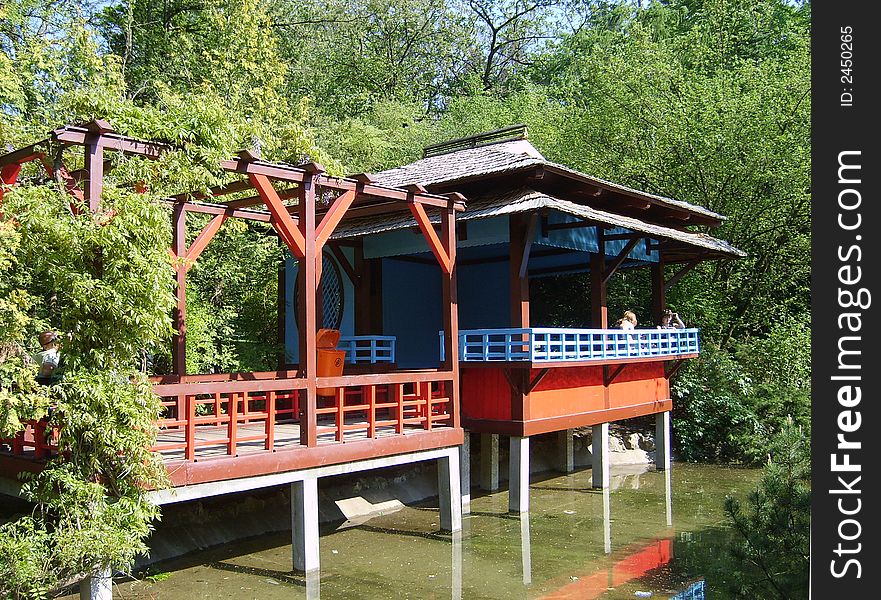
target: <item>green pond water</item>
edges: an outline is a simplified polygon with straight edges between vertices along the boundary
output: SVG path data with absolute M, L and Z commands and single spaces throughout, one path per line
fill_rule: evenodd
M 439 533 L 437 506 L 405 507 L 353 527 L 324 526 L 320 544 L 321 573 L 310 578 L 292 572 L 289 535 L 268 536 L 203 552 L 161 567 L 163 572 L 151 580 L 116 582 L 113 597 L 136 599 L 308 599 L 444 598 L 483 599 L 542 598 L 550 599 L 687 598 L 727 598 L 726 585 L 732 559 L 725 546 L 731 536 L 722 509 L 725 495 L 745 496 L 758 480 L 759 471 L 712 466 L 676 464 L 669 476 L 663 472 L 613 474 L 613 488 L 606 493 L 591 489 L 591 470 L 556 476 L 532 477 L 529 515 L 508 515 L 506 491 L 472 497 L 471 514 L 464 517 L 462 535 Z

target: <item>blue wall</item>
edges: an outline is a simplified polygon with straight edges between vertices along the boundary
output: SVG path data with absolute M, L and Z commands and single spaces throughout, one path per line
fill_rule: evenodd
M 396 360 L 399 367 L 404 368 L 438 367 L 440 358 L 439 332 L 443 327 L 443 319 L 441 310 L 442 294 L 440 266 L 391 259 L 382 259 L 383 335 L 396 335 Z

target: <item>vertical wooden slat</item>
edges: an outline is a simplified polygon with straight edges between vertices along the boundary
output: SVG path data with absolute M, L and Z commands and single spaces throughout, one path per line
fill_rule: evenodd
M 404 432 L 404 410 L 403 401 L 404 397 L 403 390 L 403 384 L 393 384 L 392 387 L 394 400 L 396 403 L 396 415 L 397 419 L 396 428 L 396 432 L 400 434 Z
M 195 460 L 195 444 L 196 440 L 195 431 L 195 416 L 196 412 L 195 407 L 196 405 L 195 396 L 191 395 L 187 395 L 183 397 L 186 411 L 186 434 L 185 432 L 186 445 L 185 456 L 187 460 Z
M 266 411 L 265 432 L 266 436 L 265 445 L 265 450 L 272 450 L 274 446 L 275 420 L 276 408 L 276 391 L 268 391 L 266 394 Z
M 221 408 L 221 395 L 218 391 L 214 395 L 214 415 L 216 420 L 214 424 L 220 426 Z
M 340 387 L 335 389 L 335 399 L 337 403 L 337 413 L 336 418 L 337 422 L 336 441 L 340 442 L 344 441 L 345 411 L 345 388 Z
M 174 338 L 172 352 L 173 372 L 179 375 L 186 375 L 186 268 L 177 268 L 176 277 L 176 306 L 174 314 Z M 185 256 L 187 250 L 186 241 L 186 212 L 182 203 L 174 206 L 173 227 L 173 245 L 172 250 L 178 258 Z
M 237 449 L 238 408 L 238 394 L 232 392 L 229 394 L 228 405 L 228 412 L 229 416 L 228 429 L 228 437 L 229 439 L 227 451 L 229 455 L 235 456 Z
M 376 386 L 370 385 L 372 386 L 363 386 L 367 391 L 369 408 L 368 411 L 368 437 L 372 438 L 376 438 L 376 407 L 375 409 L 377 391 Z
M 88 178 L 85 184 L 85 198 L 88 202 L 89 208 L 93 213 L 99 211 L 103 181 L 103 147 L 99 139 L 94 138 L 90 134 L 86 139 L 84 160 Z

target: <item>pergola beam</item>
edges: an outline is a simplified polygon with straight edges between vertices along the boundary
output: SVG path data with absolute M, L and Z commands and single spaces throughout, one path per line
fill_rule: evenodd
M 636 246 L 639 242 L 641 238 L 633 238 L 628 242 L 615 258 L 610 265 L 604 272 L 602 281 L 603 285 L 607 285 L 609 280 L 623 263 L 627 258 L 630 253 Z
M 432 224 L 424 208 L 421 204 L 413 202 L 409 207 L 421 231 L 434 255 L 444 272 L 448 274 L 452 272 L 452 260 L 451 253 L 446 249 L 436 233 Z
M 67 145 L 88 145 L 91 136 L 97 137 L 97 143 L 106 149 L 120 151 L 127 154 L 142 156 L 151 159 L 157 159 L 165 152 L 171 150 L 171 146 L 162 143 L 139 140 L 111 132 L 92 133 L 88 127 L 67 126 L 51 132 L 50 140 Z
M 172 198 L 163 200 L 164 203 L 170 205 L 182 205 L 187 212 L 191 212 L 207 214 L 219 215 L 263 222 L 270 222 L 272 218 L 272 214 L 266 211 L 248 210 L 236 210 L 228 208 L 226 204 L 217 204 L 186 202 L 179 202 Z
M 305 258 L 305 249 L 306 243 L 298 225 L 290 215 L 267 177 L 260 174 L 250 174 L 249 179 L 263 199 L 273 217 L 271 222 L 296 258 Z

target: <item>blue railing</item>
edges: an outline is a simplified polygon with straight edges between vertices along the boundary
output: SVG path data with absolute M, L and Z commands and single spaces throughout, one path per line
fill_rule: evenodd
M 659 356 L 673 356 L 699 353 L 699 330 L 694 328 L 682 329 L 640 329 L 630 330 L 608 329 L 507 328 L 464 330 L 459 331 L 459 347 L 460 361 L 475 362 L 511 361 L 554 362 L 598 361 L 625 358 L 641 358 Z M 444 356 L 443 335 L 441 331 L 441 360 Z
M 364 335 L 362 336 L 345 336 L 340 338 L 337 348 L 346 351 L 346 363 L 351 364 L 395 363 L 395 350 L 396 336 L 384 336 Z

